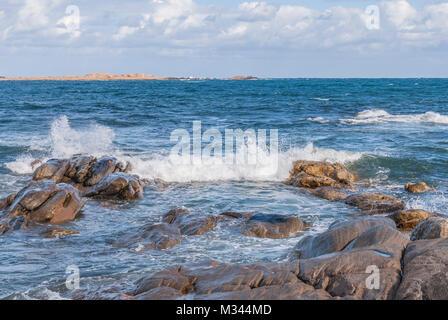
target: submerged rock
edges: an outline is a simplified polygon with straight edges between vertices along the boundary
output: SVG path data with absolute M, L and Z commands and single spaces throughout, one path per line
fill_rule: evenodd
M 377 214 L 393 212 L 400 210 L 403 210 L 405 206 L 404 202 L 397 198 L 386 194 L 378 193 L 366 193 L 364 194 L 357 194 L 349 196 L 346 200 L 346 203 L 356 207 L 362 211 L 368 214 Z
M 418 182 L 416 183 L 407 183 L 405 186 L 405 190 L 410 193 L 423 193 L 434 190 L 434 189 L 428 186 L 427 185 L 425 182 Z
M 403 260 L 403 278 L 396 294 L 395 299 L 406 300 L 448 300 L 448 239 L 443 239 L 421 240 L 411 242 L 406 249 Z
M 8 196 L 8 197 L 0 199 L 0 211 L 4 210 L 7 207 L 11 205 L 14 200 L 15 196 L 15 194 L 12 194 Z M 0 212 L 0 216 L 1 218 L 1 214 Z
M 292 234 L 304 230 L 308 225 L 301 220 L 296 217 L 286 217 L 281 215 L 275 214 L 264 214 L 258 213 L 253 215 L 252 215 L 247 219 L 243 228 L 244 235 L 249 236 L 264 238 L 275 238 L 275 239 L 288 237 Z
M 214 229 L 216 225 L 217 220 L 215 216 L 209 215 L 205 215 L 192 213 L 182 209 L 177 210 L 171 210 L 163 216 L 163 221 L 169 224 L 172 224 L 178 227 L 183 235 L 199 235 L 203 233 Z
M 60 238 L 64 237 L 68 235 L 72 235 L 79 234 L 79 232 L 77 231 L 61 228 L 50 228 L 40 234 L 46 238 Z
M 120 247 L 137 246 L 135 245 L 142 246 L 141 249 L 156 249 L 161 250 L 170 248 L 182 242 L 182 236 L 179 228 L 176 227 L 176 226 L 165 223 L 160 224 L 151 224 L 144 227 L 141 231 L 136 234 L 125 236 L 119 239 L 116 243 Z
M 143 198 L 143 191 L 145 184 L 138 177 L 121 172 L 109 174 L 103 178 L 96 184 L 84 192 L 82 196 L 98 199 L 106 199 L 129 200 L 135 200 Z
M 402 231 L 409 231 L 413 229 L 422 221 L 434 215 L 424 210 L 407 210 L 405 211 L 398 211 L 393 214 L 389 216 L 395 222 L 398 229 Z
M 293 163 L 293 168 L 287 181 L 288 184 L 303 188 L 314 189 L 320 187 L 347 188 L 352 188 L 352 184 L 355 180 L 354 174 L 352 173 L 341 164 L 337 163 L 333 163 L 301 160 Z
M 418 224 L 413 230 L 410 236 L 411 240 L 433 239 L 442 238 L 448 238 L 448 219 L 440 217 L 429 217 Z
M 312 191 L 312 194 L 317 197 L 325 199 L 329 201 L 340 201 L 344 200 L 348 197 L 347 193 L 335 188 L 325 187 L 321 187 Z

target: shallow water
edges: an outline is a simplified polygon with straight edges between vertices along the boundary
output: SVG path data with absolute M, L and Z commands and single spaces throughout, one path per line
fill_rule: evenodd
M 420 208 L 443 214 L 447 212 L 448 136 L 448 79 L 282 79 L 254 81 L 211 81 L 15 82 L 0 82 L 0 197 L 19 190 L 32 176 L 32 160 L 56 157 L 68 157 L 76 153 L 105 154 L 131 161 L 134 173 L 149 178 L 160 178 L 171 183 L 164 189 L 148 187 L 143 200 L 132 203 L 116 203 L 114 208 L 103 207 L 98 202 L 90 201 L 84 207 L 82 217 L 63 226 L 81 233 L 61 239 L 44 239 L 35 232 L 18 231 L 7 237 L 0 237 L 0 298 L 56 299 L 72 297 L 65 286 L 66 268 L 72 264 L 80 268 L 82 289 L 96 290 L 122 284 L 126 285 L 143 275 L 174 264 L 198 261 L 205 258 L 234 263 L 286 260 L 303 232 L 288 239 L 259 239 L 242 236 L 238 231 L 238 226 L 219 225 L 214 231 L 200 236 L 185 237 L 181 244 L 164 251 L 143 251 L 138 247 L 118 248 L 112 244 L 119 236 L 132 233 L 144 224 L 160 221 L 162 215 L 172 208 L 184 207 L 199 214 L 218 214 L 224 211 L 255 211 L 295 216 L 314 223 L 307 234 L 324 231 L 333 221 L 359 214 L 356 210 L 341 203 L 330 203 L 281 183 L 287 176 L 293 160 L 306 159 L 345 162 L 373 190 L 388 192 L 403 198 L 408 208 Z M 170 162 L 168 154 L 174 144 L 169 137 L 174 129 L 185 129 L 191 132 L 193 120 L 201 120 L 203 131 L 214 127 L 224 133 L 224 129 L 278 129 L 280 148 L 278 171 L 270 172 L 263 167 L 216 165 L 212 167 Z M 435 188 L 435 192 L 423 195 L 404 194 L 403 184 L 422 179 Z

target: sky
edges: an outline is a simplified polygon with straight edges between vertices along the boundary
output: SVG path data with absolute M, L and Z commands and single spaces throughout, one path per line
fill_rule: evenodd
M 262 77 L 448 77 L 448 0 L 277 0 L 255 1 L 226 0 L 0 0 L 0 76 L 80 75 L 93 72 L 126 73 L 144 73 L 162 76 L 225 77 L 241 74 Z

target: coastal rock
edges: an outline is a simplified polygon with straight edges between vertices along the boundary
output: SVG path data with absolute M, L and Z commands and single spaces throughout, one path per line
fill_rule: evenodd
M 199 235 L 203 233 L 214 229 L 217 221 L 216 217 L 209 215 L 205 216 L 200 214 L 191 213 L 183 209 L 176 210 L 171 210 L 163 216 L 163 221 L 169 224 L 172 224 L 178 227 L 183 235 Z
M 6 210 L 7 215 L 11 217 L 21 216 L 31 221 L 40 222 L 44 222 L 52 224 L 60 224 L 74 219 L 80 211 L 84 203 L 78 190 L 72 186 L 64 183 L 57 184 L 51 180 L 43 180 L 31 182 L 17 193 L 14 200 Z
M 405 250 L 403 261 L 403 278 L 396 294 L 395 299 L 402 300 L 448 300 L 448 239 L 443 239 L 421 240 L 411 242 Z
M 297 248 L 300 258 L 300 269 L 299 278 L 317 289 L 323 289 L 333 296 L 344 297 L 351 297 L 357 299 L 392 299 L 400 282 L 401 264 L 402 253 L 409 241 L 405 236 L 395 229 L 395 225 L 390 219 L 370 217 L 354 221 L 334 223 L 325 233 L 304 239 L 299 242 Z M 368 286 L 371 282 L 370 276 L 372 272 L 379 272 L 381 276 L 375 290 Z
M 431 217 L 424 220 L 417 225 L 413 230 L 410 237 L 411 240 L 436 239 L 439 238 L 448 238 L 448 219 L 440 217 Z
M 151 224 L 146 226 L 138 233 L 123 237 L 115 243 L 120 247 L 128 247 L 132 245 L 136 245 L 143 246 L 142 249 L 156 249 L 161 250 L 170 248 L 182 242 L 182 238 L 180 229 L 175 226 L 165 223 L 160 224 Z
M 299 241 L 295 248 L 297 255 L 302 259 L 312 258 L 330 253 L 342 251 L 348 244 L 361 235 L 369 229 L 376 226 L 382 226 L 391 228 L 395 228 L 394 222 L 389 219 L 381 217 L 366 217 L 352 220 L 333 223 L 326 232 L 313 236 L 306 236 Z
M 249 217 L 246 221 L 243 232 L 245 236 L 250 236 L 264 238 L 275 238 L 275 239 L 288 237 L 292 234 L 304 230 L 308 225 L 296 217 L 287 217 L 277 214 L 264 214 L 258 213 Z
M 405 186 L 405 190 L 410 193 L 423 193 L 434 190 L 431 188 L 424 182 L 418 182 L 416 183 L 407 183 Z
M 333 164 L 332 163 L 301 160 L 293 162 L 293 168 L 287 181 L 288 184 L 303 188 L 315 189 L 321 187 L 344 188 L 352 188 L 352 184 L 355 180 L 354 174 L 352 173 L 341 164 L 337 163 Z
M 349 196 L 346 200 L 346 203 L 356 207 L 367 214 L 379 214 L 393 212 L 400 210 L 403 210 L 405 206 L 404 202 L 397 198 L 386 194 L 378 193 L 368 193 L 364 194 L 357 194 Z
M 46 238 L 60 238 L 64 237 L 68 235 L 72 235 L 79 234 L 79 232 L 77 231 L 61 228 L 50 228 L 40 234 Z
M 143 198 L 143 191 L 145 183 L 137 177 L 123 172 L 109 174 L 103 178 L 96 184 L 84 192 L 82 196 L 98 199 L 136 200 Z
M 424 210 L 407 210 L 405 211 L 398 211 L 393 214 L 389 216 L 393 220 L 394 220 L 398 229 L 402 231 L 409 231 L 413 229 L 422 221 L 434 215 Z
M 15 196 L 15 194 L 12 194 L 7 197 L 0 199 L 0 211 L 4 210 L 7 207 L 11 205 L 14 200 Z M 1 217 L 1 213 L 0 215 Z
M 257 213 L 255 212 L 244 213 L 238 212 L 221 212 L 219 216 L 223 218 L 238 219 L 247 219 L 251 217 L 253 215 Z
M 337 189 L 328 187 L 321 187 L 312 191 L 312 194 L 317 197 L 328 200 L 329 201 L 340 201 L 344 200 L 348 197 L 347 193 Z

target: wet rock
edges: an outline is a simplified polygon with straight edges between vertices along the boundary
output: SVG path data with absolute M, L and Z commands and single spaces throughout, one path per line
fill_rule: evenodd
M 448 239 L 443 239 L 421 240 L 411 242 L 405 250 L 403 261 L 403 278 L 396 294 L 395 299 L 404 300 L 448 300 Z
M 367 214 L 379 214 L 393 212 L 400 210 L 403 210 L 405 206 L 404 202 L 397 198 L 386 194 L 378 193 L 368 193 L 364 194 L 357 194 L 349 196 L 346 200 L 346 203 L 356 207 Z
M 333 188 L 325 187 L 321 187 L 312 191 L 312 194 L 317 197 L 325 199 L 329 201 L 340 201 L 344 200 L 348 197 L 347 193 L 340 190 Z
M 138 300 L 176 300 L 176 299 L 184 297 L 184 295 L 181 291 L 168 287 L 157 287 L 155 288 L 150 290 L 142 293 L 134 297 L 133 299 Z
M 304 230 L 308 225 L 299 219 L 295 217 L 287 217 L 277 214 L 264 214 L 258 213 L 249 217 L 246 221 L 243 231 L 244 235 L 249 236 L 264 238 L 285 238 L 290 236 L 292 234 Z
M 405 186 L 405 190 L 410 193 L 423 193 L 434 190 L 434 189 L 429 187 L 425 182 L 419 182 L 415 183 L 407 183 Z
M 371 217 L 352 221 L 334 224 L 327 232 L 300 241 L 297 248 L 301 257 L 299 278 L 317 289 L 323 289 L 333 296 L 344 297 L 351 297 L 357 299 L 392 299 L 400 282 L 401 264 L 402 253 L 409 241 L 403 234 L 396 230 L 392 220 L 385 218 L 375 218 Z M 377 289 L 372 289 L 369 277 L 373 271 L 379 272 L 380 276 Z
M 199 235 L 203 233 L 214 229 L 216 225 L 217 219 L 216 217 L 209 215 L 205 216 L 201 214 L 193 213 L 187 211 L 183 209 L 179 209 L 175 210 L 171 210 L 163 216 L 163 221 L 169 224 L 172 224 L 178 227 L 183 235 Z
M 57 184 L 51 180 L 43 180 L 39 181 L 33 181 L 28 184 L 23 189 L 18 192 L 10 206 L 5 210 L 8 217 L 16 217 L 21 216 L 31 221 L 54 224 L 60 224 L 74 219 L 80 211 L 84 203 L 78 190 L 72 186 L 64 183 Z
M 347 188 L 352 188 L 352 184 L 355 180 L 354 174 L 352 173 L 341 164 L 337 163 L 334 164 L 326 162 L 321 162 L 300 160 L 293 163 L 293 168 L 287 181 L 288 184 L 303 188 L 307 188 L 314 189 L 320 187 Z
M 165 223 L 160 224 L 153 224 L 145 226 L 139 233 L 123 237 L 115 243 L 120 247 L 128 247 L 132 245 L 134 246 L 138 244 L 139 246 L 143 246 L 142 249 L 156 249 L 161 250 L 170 248 L 182 242 L 182 238 L 180 229 L 173 225 Z
M 60 238 L 64 237 L 68 235 L 72 235 L 79 234 L 79 232 L 77 231 L 67 229 L 59 228 L 50 228 L 40 234 L 46 238 Z
M 431 217 L 424 220 L 417 225 L 413 230 L 410 237 L 411 240 L 436 239 L 439 238 L 448 238 L 448 219 L 440 217 Z
M 103 178 L 96 184 L 88 189 L 83 193 L 83 196 L 98 199 L 105 200 L 109 199 L 124 200 L 135 200 L 143 198 L 143 190 L 145 185 L 138 177 L 122 172 L 115 173 L 109 174 Z
M 4 210 L 7 207 L 11 205 L 15 197 L 15 194 L 12 194 L 8 196 L 8 197 L 0 199 L 0 211 Z M 0 212 L 0 216 L 1 218 L 1 214 Z
M 330 253 L 342 251 L 347 245 L 366 231 L 375 226 L 382 226 L 395 228 L 394 222 L 389 219 L 381 217 L 366 217 L 352 220 L 333 223 L 326 232 L 313 236 L 307 236 L 301 239 L 296 246 L 295 250 L 298 256 L 303 259 L 315 257 Z
M 434 215 L 424 210 L 407 210 L 405 211 L 398 211 L 393 214 L 389 216 L 392 220 L 394 220 L 398 229 L 402 231 L 409 231 L 413 229 L 422 221 Z
M 17 230 L 24 230 L 28 229 L 29 222 L 30 221 L 21 216 L 17 216 L 19 217 L 12 217 L 8 220 L 9 219 L 1 219 L 3 220 L 0 224 L 0 235 L 7 235 Z
M 247 219 L 251 217 L 253 215 L 257 213 L 255 212 L 244 213 L 238 212 L 222 212 L 221 214 L 220 212 L 220 217 L 235 219 Z

